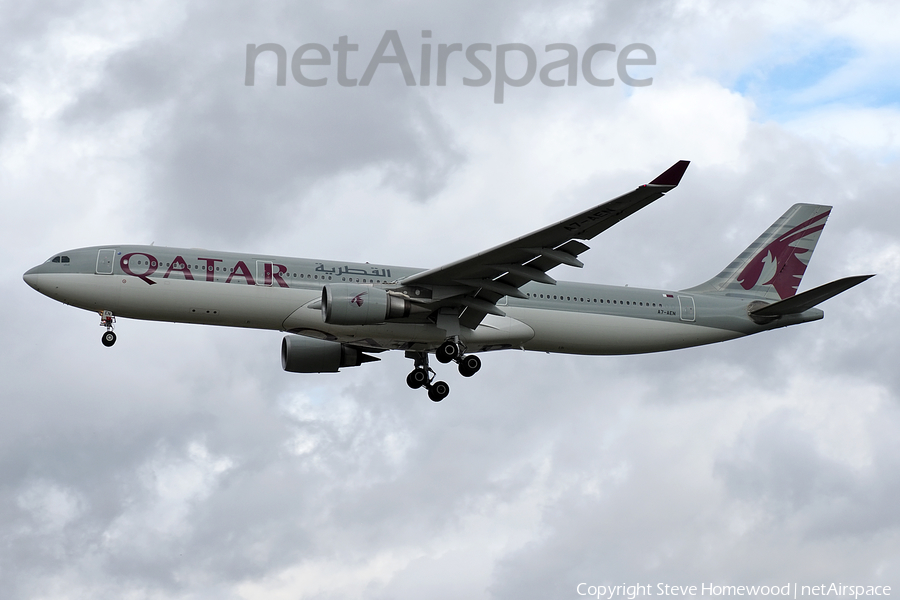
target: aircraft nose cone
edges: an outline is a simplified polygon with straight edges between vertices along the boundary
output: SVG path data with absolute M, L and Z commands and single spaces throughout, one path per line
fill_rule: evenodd
M 39 281 L 40 277 L 38 273 L 38 266 L 27 271 L 23 275 L 23 279 L 29 286 L 38 291 L 40 291 L 39 285 Z

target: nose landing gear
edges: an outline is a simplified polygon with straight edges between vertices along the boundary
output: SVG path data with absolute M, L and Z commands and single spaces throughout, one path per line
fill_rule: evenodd
M 101 320 L 100 325 L 106 328 L 106 330 L 102 336 L 101 339 L 102 344 L 106 347 L 110 347 L 115 344 L 117 337 L 113 330 L 114 329 L 115 317 L 111 311 L 103 311 L 101 314 Z

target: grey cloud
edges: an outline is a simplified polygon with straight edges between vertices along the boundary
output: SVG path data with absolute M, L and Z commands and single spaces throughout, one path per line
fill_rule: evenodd
M 867 423 L 874 444 L 871 464 L 857 467 L 823 456 L 817 448 L 809 427 L 804 427 L 800 416 L 786 411 L 772 413 L 750 430 L 744 431 L 730 450 L 717 461 L 716 472 L 725 482 L 729 493 L 743 501 L 762 506 L 780 522 L 789 521 L 790 526 L 798 528 L 802 534 L 815 538 L 868 536 L 886 529 L 895 529 L 900 523 L 892 507 L 892 499 L 900 486 L 897 465 L 897 443 L 875 432 L 897 427 L 897 407 L 893 406 L 882 412 L 883 423 Z M 868 400 L 848 397 L 846 401 L 850 403 Z
M 242 87 L 245 43 L 281 43 L 290 53 L 296 44 L 313 41 L 329 45 L 344 33 L 369 51 L 385 29 L 401 29 L 415 63 L 420 29 L 433 28 L 443 40 L 465 42 L 484 39 L 498 43 L 496 26 L 512 27 L 518 21 L 505 8 L 477 6 L 478 19 L 459 19 L 466 12 L 458 6 L 436 25 L 421 26 L 436 18 L 432 11 L 415 10 L 399 19 L 374 8 L 344 14 L 309 6 L 275 5 L 275 10 L 250 12 L 238 5 L 225 5 L 224 12 L 230 21 L 208 7 L 190 7 L 183 24 L 165 36 L 140 40 L 110 57 L 96 85 L 82 93 L 65 113 L 65 120 L 73 127 L 115 126 L 115 118 L 133 111 L 152 111 L 143 139 L 134 142 L 147 164 L 144 213 L 156 227 L 182 237 L 198 226 L 217 232 L 209 238 L 234 241 L 262 234 L 285 211 L 294 211 L 307 201 L 306 192 L 319 181 L 366 168 L 380 169 L 384 185 L 395 187 L 419 200 L 428 200 L 445 187 L 448 178 L 466 158 L 452 132 L 415 88 L 379 85 L 380 81 L 367 88 L 342 89 L 333 82 L 327 88 L 304 88 L 292 82 L 280 89 L 261 76 L 254 87 Z M 608 9 L 621 24 L 640 20 L 640 11 L 632 15 L 631 2 Z M 244 219 L 234 214 L 251 202 L 258 218 Z M 359 51 L 352 66 L 358 77 L 368 54 Z M 538 11 L 544 8 L 538 4 L 517 9 Z
M 6 136 L 12 118 L 15 105 L 13 100 L 9 94 L 0 92 L 0 144 L 2 144 L 3 140 Z
M 199 226 L 219 232 L 220 239 L 240 239 L 261 233 L 278 221 L 280 212 L 297 210 L 309 188 L 318 181 L 344 173 L 372 167 L 382 170 L 384 184 L 396 187 L 423 201 L 442 189 L 450 173 L 464 158 L 446 127 L 413 88 L 397 95 L 395 89 L 374 85 L 364 89 L 281 87 L 261 80 L 254 88 L 242 85 L 245 40 L 232 36 L 230 46 L 215 37 L 218 33 L 215 23 L 202 23 L 202 12 L 188 19 L 180 36 L 143 42 L 110 57 L 99 82 L 84 94 L 66 111 L 66 121 L 73 127 L 109 126 L 117 116 L 133 111 L 153 111 L 144 140 L 134 141 L 148 162 L 145 212 L 157 226 L 184 233 Z M 250 201 L 258 218 L 248 220 L 236 214 Z M 294 31 L 284 43 L 299 38 Z
M 786 411 L 779 411 L 768 415 L 752 434 L 747 434 L 738 440 L 730 456 L 720 458 L 716 470 L 725 480 L 730 492 L 738 498 L 767 504 L 780 518 L 813 509 L 815 503 L 840 501 L 851 483 L 852 473 L 848 467 L 822 457 L 815 448 L 812 434 L 795 424 L 796 416 Z

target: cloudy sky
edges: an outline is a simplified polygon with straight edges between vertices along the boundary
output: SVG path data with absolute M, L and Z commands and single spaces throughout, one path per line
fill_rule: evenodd
M 893 585 L 900 594 L 900 354 L 894 317 L 900 309 L 900 216 L 896 178 L 900 149 L 900 7 L 890 2 L 582 2 L 326 3 L 36 0 L 0 3 L 0 328 L 0 594 L 5 598 L 347 599 L 576 599 L 578 583 Z M 878 273 L 877 277 L 824 305 L 824 321 L 704 348 L 633 357 L 576 357 L 510 352 L 485 355 L 483 370 L 470 380 L 444 373 L 454 392 L 440 405 L 404 385 L 411 363 L 400 354 L 334 375 L 294 375 L 280 371 L 280 333 L 121 320 L 114 349 L 101 347 L 97 315 L 55 303 L 25 286 L 20 274 L 64 248 L 132 242 L 431 267 L 476 253 L 643 184 L 680 158 L 693 161 L 678 190 L 593 241 L 582 271 L 560 266 L 555 278 L 649 287 L 686 288 L 712 277 L 795 201 L 835 206 L 803 284 L 805 289 L 851 274 Z M 581 54 L 594 43 L 648 44 L 657 64 L 630 68 L 650 86 L 624 86 L 612 59 L 598 54 L 592 68 L 615 85 L 547 87 L 538 80 L 504 88 L 503 103 L 494 103 L 495 85 L 466 86 L 480 74 L 457 53 L 448 60 L 446 85 L 419 85 L 422 43 L 439 44 L 526 44 L 535 50 L 538 69 L 561 56 L 544 51 L 548 44 L 572 44 Z M 253 86 L 245 85 L 246 45 L 280 44 L 289 56 L 304 43 L 332 47 L 343 35 L 360 49 L 348 55 L 347 77 L 360 79 L 386 30 L 401 38 L 417 85 L 406 85 L 398 65 L 381 65 L 368 86 L 340 86 L 337 65 L 303 67 L 308 77 L 328 77 L 324 86 L 277 85 L 274 54 L 259 56 Z M 510 52 L 509 76 L 521 77 L 526 65 Z M 481 54 L 496 77 L 493 51 Z

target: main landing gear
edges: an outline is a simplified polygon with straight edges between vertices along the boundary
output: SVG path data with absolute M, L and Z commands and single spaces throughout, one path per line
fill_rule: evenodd
M 113 330 L 114 329 L 115 317 L 111 311 L 103 311 L 101 314 L 101 320 L 100 325 L 106 328 L 106 332 L 102 335 L 101 340 L 102 344 L 106 347 L 110 347 L 115 344 L 117 337 Z
M 433 382 L 437 374 L 428 366 L 428 354 L 424 352 L 410 352 L 405 353 L 407 357 L 413 359 L 415 363 L 415 368 L 407 377 L 407 385 L 414 390 L 424 386 L 428 391 L 429 398 L 435 402 L 439 402 L 449 395 L 449 385 L 442 381 Z M 458 364 L 458 370 L 463 377 L 472 377 L 481 367 L 481 361 L 478 356 L 464 354 L 465 346 L 456 339 L 449 339 L 436 349 L 435 353 L 438 361 L 445 364 L 455 360 Z
M 481 366 L 481 361 L 479 357 L 465 354 L 465 346 L 457 339 L 452 338 L 447 340 L 436 349 L 435 353 L 438 361 L 445 364 L 455 360 L 458 364 L 458 369 L 461 375 L 465 377 L 470 377 L 480 370 Z
M 407 357 L 413 358 L 415 364 L 415 368 L 407 377 L 407 385 L 413 389 L 424 387 L 428 390 L 428 395 L 431 400 L 435 402 L 439 402 L 445 398 L 450 392 L 449 386 L 446 382 L 440 381 L 434 382 L 436 375 L 434 371 L 428 366 L 428 354 L 424 352 L 407 352 Z

